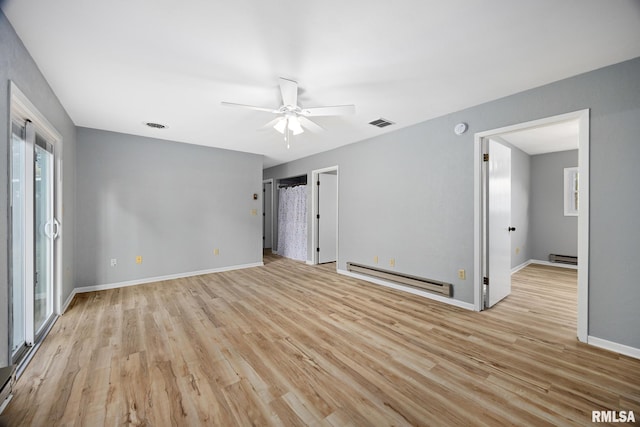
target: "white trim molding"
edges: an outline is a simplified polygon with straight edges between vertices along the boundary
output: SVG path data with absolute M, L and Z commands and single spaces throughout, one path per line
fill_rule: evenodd
M 476 311 L 474 305 L 469 303 L 441 296 L 417 289 L 388 281 L 352 272 L 346 270 L 338 269 L 338 273 L 349 277 L 366 281 L 378 285 L 409 293 L 461 308 L 473 311 Z
M 538 260 L 532 259 L 533 260 L 529 260 L 529 264 L 535 264 L 549 266 L 563 268 L 577 270 L 579 269 L 579 267 L 575 265 L 559 263 L 555 263 L 547 261 L 542 260 Z
M 213 269 L 204 270 L 189 272 L 161 276 L 120 282 L 105 284 L 84 286 L 75 288 L 65 302 L 63 313 L 68 308 L 76 294 L 120 288 L 150 283 L 162 281 L 179 279 L 189 277 L 221 272 L 265 266 L 263 262 L 257 262 L 259 263 L 254 263 L 230 266 Z
M 523 269 L 532 263 L 532 260 L 529 260 L 511 269 L 511 273 L 512 275 Z
M 64 303 L 61 308 L 60 314 L 64 314 L 70 305 L 74 298 L 77 293 L 78 293 L 77 288 L 74 288 Z
M 588 336 L 587 344 L 621 354 L 627 356 L 638 359 L 640 359 L 640 349 L 613 342 L 592 336 Z
M 532 264 L 544 265 L 549 266 L 570 269 L 577 270 L 579 266 L 568 264 L 558 263 L 554 263 L 547 261 L 531 259 L 511 269 L 511 274 L 514 274 L 526 267 Z

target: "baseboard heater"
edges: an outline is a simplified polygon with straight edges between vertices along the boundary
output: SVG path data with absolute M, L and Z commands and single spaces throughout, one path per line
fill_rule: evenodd
M 578 265 L 578 260 L 577 256 L 560 255 L 556 254 L 549 254 L 549 262 L 555 263 L 559 263 L 573 265 Z
M 453 297 L 453 285 L 448 283 L 422 278 L 410 275 L 376 268 L 349 262 L 348 261 L 347 266 L 348 271 L 387 280 L 422 290 L 439 294 L 449 297 Z

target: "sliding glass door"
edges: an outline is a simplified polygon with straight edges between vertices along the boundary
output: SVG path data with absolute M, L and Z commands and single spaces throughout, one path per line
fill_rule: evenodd
M 11 358 L 13 363 L 19 363 L 31 347 L 40 340 L 53 318 L 54 312 L 54 243 L 60 227 L 54 217 L 54 154 L 53 145 L 39 133 L 31 122 L 14 120 L 12 124 L 11 155 L 11 327 Z

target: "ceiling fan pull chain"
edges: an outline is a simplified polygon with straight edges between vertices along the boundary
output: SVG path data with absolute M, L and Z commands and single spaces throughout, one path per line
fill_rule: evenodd
M 289 117 L 286 118 L 285 135 L 285 140 L 287 143 L 287 149 L 290 149 L 290 137 L 291 137 L 290 133 L 289 124 Z

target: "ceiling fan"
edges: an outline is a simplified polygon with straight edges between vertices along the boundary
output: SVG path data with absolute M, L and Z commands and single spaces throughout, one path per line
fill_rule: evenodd
M 298 105 L 298 83 L 289 79 L 279 78 L 279 85 L 282 98 L 282 105 L 276 109 L 226 102 L 222 102 L 223 106 L 238 107 L 277 114 L 278 117 L 264 125 L 264 128 L 272 127 L 283 135 L 288 149 L 289 147 L 291 134 L 296 135 L 303 133 L 305 129 L 315 132 L 319 132 L 324 129 L 306 117 L 331 116 L 346 115 L 355 113 L 355 105 L 345 105 L 303 108 Z

